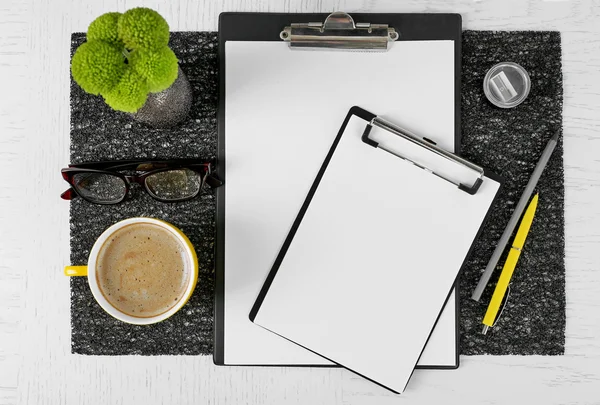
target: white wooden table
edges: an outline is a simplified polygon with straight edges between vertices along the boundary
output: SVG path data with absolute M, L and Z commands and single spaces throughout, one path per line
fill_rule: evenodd
M 1 0 L 0 15 L 0 404 L 313 404 L 529 404 L 600 404 L 600 134 L 600 2 L 596 0 L 510 0 L 488 1 L 466 0 L 402 0 L 285 0 L 187 0 L 151 1 L 107 0 L 92 2 L 72 0 Z M 70 355 L 69 282 L 62 274 L 62 267 L 69 262 L 68 204 L 58 198 L 65 187 L 58 170 L 69 162 L 69 66 L 70 32 L 84 31 L 93 19 L 106 11 L 122 11 L 142 4 L 156 9 L 168 20 L 173 30 L 216 30 L 220 11 L 323 12 L 461 12 L 465 29 L 524 30 L 562 30 L 564 86 L 567 305 L 566 354 L 559 357 L 465 356 L 458 371 L 417 371 L 404 395 L 397 396 L 341 369 L 273 368 L 215 368 L 210 357 L 90 357 Z

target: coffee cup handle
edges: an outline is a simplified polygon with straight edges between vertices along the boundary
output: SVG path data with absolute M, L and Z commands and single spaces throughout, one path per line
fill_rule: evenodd
M 64 269 L 64 275 L 67 276 L 87 276 L 88 272 L 88 267 L 86 266 L 66 266 Z

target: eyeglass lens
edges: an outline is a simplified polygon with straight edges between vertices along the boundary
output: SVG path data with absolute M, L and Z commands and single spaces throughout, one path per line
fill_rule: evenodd
M 102 173 L 78 173 L 73 176 L 73 185 L 81 196 L 91 201 L 103 203 L 113 203 L 118 202 L 123 199 L 127 191 L 127 187 L 125 181 L 120 177 Z
M 193 197 L 199 192 L 202 185 L 202 179 L 199 173 L 189 169 L 186 168 L 163 171 L 159 172 L 146 177 L 145 184 L 147 191 L 158 199 L 174 201 Z

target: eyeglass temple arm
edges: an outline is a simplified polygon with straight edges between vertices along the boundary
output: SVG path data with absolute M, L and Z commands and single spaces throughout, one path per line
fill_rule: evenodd
M 217 178 L 215 173 L 213 173 L 209 172 L 206 176 L 205 178 L 205 182 L 209 187 L 214 189 L 223 185 L 223 181 Z
M 73 188 L 69 188 L 69 189 L 62 193 L 60 197 L 65 200 L 71 200 L 79 195 L 75 192 Z
M 89 162 L 69 165 L 70 168 L 106 169 L 111 169 L 120 168 L 125 169 L 130 168 L 134 168 L 138 165 L 146 163 L 147 164 L 158 164 L 167 165 L 171 164 L 182 165 L 188 164 L 195 165 L 201 165 L 208 164 L 212 165 L 216 162 L 209 160 L 204 161 L 200 159 L 193 158 L 185 159 L 167 159 L 163 160 L 159 159 L 155 160 L 149 159 L 141 159 L 125 160 L 107 161 Z

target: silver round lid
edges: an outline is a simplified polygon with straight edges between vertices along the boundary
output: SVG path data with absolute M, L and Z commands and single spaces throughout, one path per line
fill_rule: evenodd
M 502 62 L 493 66 L 487 73 L 484 79 L 483 85 L 485 94 L 489 101 L 495 105 L 502 108 L 512 108 L 522 103 L 527 97 L 529 93 L 531 85 L 531 80 L 526 70 L 521 66 L 512 62 Z

